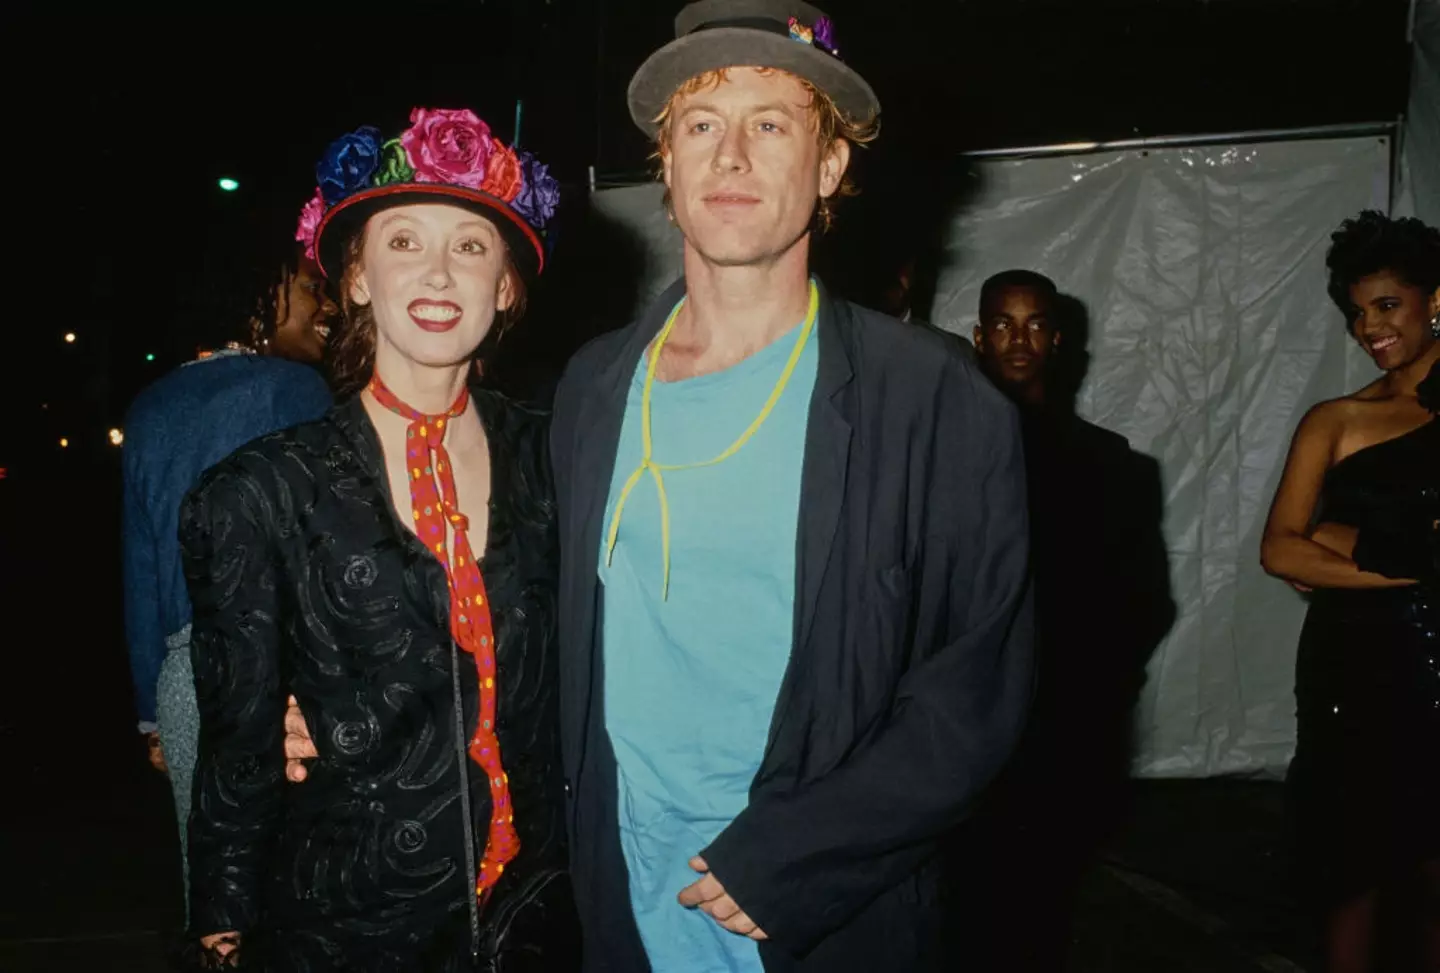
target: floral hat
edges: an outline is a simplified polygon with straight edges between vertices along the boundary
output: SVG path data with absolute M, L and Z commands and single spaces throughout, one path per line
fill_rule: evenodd
M 517 268 L 528 280 L 537 277 L 545 262 L 544 234 L 559 202 L 559 186 L 546 167 L 527 152 L 514 150 L 493 136 L 488 125 L 468 109 L 429 109 L 416 106 L 410 114 L 411 127 L 386 142 L 379 129 L 366 125 L 331 142 L 316 167 L 317 187 L 314 197 L 303 208 L 296 237 L 329 278 L 340 273 L 343 243 L 374 213 L 387 208 L 419 202 L 447 201 L 463 206 L 488 218 L 503 235 Z

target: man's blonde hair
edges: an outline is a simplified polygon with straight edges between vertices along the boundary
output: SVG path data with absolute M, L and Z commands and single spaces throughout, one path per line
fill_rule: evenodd
M 877 137 L 879 130 L 879 118 L 858 121 L 847 117 L 828 94 L 807 80 L 791 74 L 807 92 L 810 100 L 807 105 L 816 121 L 815 134 L 823 154 L 828 154 L 837 141 L 843 140 L 857 146 L 867 145 Z M 679 100 L 702 90 L 713 90 L 728 78 L 728 68 L 720 68 L 697 75 L 679 86 L 653 120 L 657 127 L 655 151 L 650 156 L 660 164 L 657 175 L 663 177 L 663 157 L 670 152 L 671 135 L 669 126 Z M 817 227 L 823 232 L 830 229 L 834 220 L 833 204 L 837 198 L 856 195 L 858 191 L 847 169 L 834 195 L 819 198 L 816 215 Z M 779 69 L 757 68 L 761 74 L 780 73 L 790 74 Z M 665 206 L 669 210 L 671 203 L 668 187 L 665 194 Z

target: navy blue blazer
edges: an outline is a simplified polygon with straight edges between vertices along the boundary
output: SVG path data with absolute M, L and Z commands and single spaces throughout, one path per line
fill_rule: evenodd
M 759 948 L 768 972 L 949 969 L 940 944 L 939 843 L 967 814 L 1014 750 L 1032 693 L 1033 624 L 1028 569 L 1026 474 L 1016 410 L 953 343 L 934 333 L 830 297 L 821 289 L 820 358 L 803 459 L 793 647 L 748 806 L 702 854 L 728 892 L 771 938 Z M 634 923 L 618 836 L 614 755 L 604 728 L 600 585 L 596 571 L 603 516 L 628 389 L 637 361 L 684 290 L 683 280 L 664 293 L 638 322 L 590 343 L 572 360 L 557 390 L 551 444 L 557 483 L 562 558 L 560 588 L 561 735 L 574 888 L 583 925 L 585 970 L 631 973 L 649 968 Z

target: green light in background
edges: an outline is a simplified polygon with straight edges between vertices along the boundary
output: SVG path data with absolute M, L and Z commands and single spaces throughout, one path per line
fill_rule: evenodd
M 235 179 L 227 177 L 223 177 L 218 180 L 219 189 L 229 192 L 233 192 L 239 188 L 239 183 Z
M 144 359 L 148 362 L 153 362 L 156 356 L 152 353 L 147 353 Z

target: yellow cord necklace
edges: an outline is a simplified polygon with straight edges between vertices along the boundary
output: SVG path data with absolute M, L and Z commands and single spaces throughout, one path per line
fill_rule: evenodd
M 818 289 L 812 279 L 810 283 L 808 311 L 788 360 L 777 382 L 757 416 L 732 444 L 712 459 L 686 464 L 662 464 L 654 461 L 651 416 L 652 389 L 661 352 L 678 318 L 684 299 L 676 304 L 650 350 L 641 404 L 643 458 L 622 487 L 608 533 L 606 559 L 607 567 L 611 564 L 624 508 L 632 490 L 648 470 L 655 483 L 660 507 L 663 575 L 661 600 L 668 600 L 670 568 L 669 512 L 663 473 L 694 469 L 717 465 L 736 454 L 764 424 L 790 381 L 814 327 L 818 312 Z

